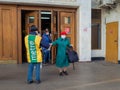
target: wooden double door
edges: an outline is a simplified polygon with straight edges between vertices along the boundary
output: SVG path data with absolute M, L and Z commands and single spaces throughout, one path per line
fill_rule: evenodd
M 75 13 L 73 12 L 61 11 L 46 11 L 46 16 L 45 14 L 46 17 L 48 13 L 47 12 L 49 12 L 50 16 L 49 19 L 50 19 L 49 23 L 50 27 L 49 28 L 51 35 L 52 41 L 56 40 L 60 35 L 61 30 L 62 31 L 66 31 L 68 33 L 67 36 L 70 40 L 70 41 L 74 48 L 75 48 Z M 43 16 L 42 17 L 41 12 L 43 12 L 43 10 L 41 11 L 39 10 L 35 11 L 37 10 L 32 10 L 25 14 L 25 28 L 28 35 L 30 27 L 30 26 L 34 24 L 35 25 L 37 26 L 40 33 L 42 33 L 42 24 L 45 25 L 42 22 L 43 18 L 42 20 Z M 54 63 L 56 58 L 56 47 L 52 47 L 51 54 L 51 63 Z
M 12 6 L 10 5 L 5 6 L 7 5 L 0 5 L 0 62 L 5 62 L 9 61 L 17 63 L 17 15 L 16 10 L 17 10 L 15 5 Z

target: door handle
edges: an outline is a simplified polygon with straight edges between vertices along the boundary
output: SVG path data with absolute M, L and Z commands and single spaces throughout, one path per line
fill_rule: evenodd
M 114 40 L 114 42 L 119 42 L 116 40 Z

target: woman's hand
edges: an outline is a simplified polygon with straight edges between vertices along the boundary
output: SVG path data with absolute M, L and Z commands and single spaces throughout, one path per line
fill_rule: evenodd
M 51 46 L 52 46 L 52 43 L 48 44 Z
M 52 45 L 52 43 L 48 44 L 50 45 L 48 49 L 49 51 L 51 49 Z

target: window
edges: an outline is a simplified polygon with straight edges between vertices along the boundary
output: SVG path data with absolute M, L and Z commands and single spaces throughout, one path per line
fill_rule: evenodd
M 92 49 L 101 49 L 101 35 L 100 24 L 93 24 L 92 27 Z
M 94 49 L 101 49 L 101 10 L 99 9 L 93 9 L 92 12 L 92 25 L 91 38 L 91 45 L 92 43 L 91 48 Z
M 70 24 L 70 17 L 64 17 L 64 24 Z
M 29 19 L 29 23 L 34 23 L 35 16 L 34 18 L 34 16 L 30 16 Z

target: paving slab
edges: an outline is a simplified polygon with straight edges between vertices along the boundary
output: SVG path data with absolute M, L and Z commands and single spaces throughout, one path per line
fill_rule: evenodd
M 27 63 L 23 64 L 0 64 L 0 90 L 120 90 L 120 65 L 118 64 L 114 64 L 103 61 L 95 61 L 93 62 L 79 63 L 75 63 L 75 70 L 73 70 L 72 65 L 72 64 L 69 66 L 68 71 L 69 75 L 67 76 L 60 76 L 58 75 L 58 71 L 55 65 L 45 65 L 41 70 L 41 79 L 42 83 L 38 84 L 34 83 L 32 84 L 28 84 L 26 83 L 27 75 L 28 64 Z

